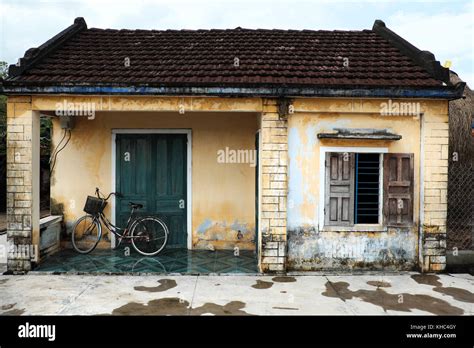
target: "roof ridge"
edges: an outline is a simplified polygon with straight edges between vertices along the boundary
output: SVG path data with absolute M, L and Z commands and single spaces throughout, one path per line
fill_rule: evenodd
M 87 25 L 83 17 L 77 17 L 74 21 L 74 23 L 37 48 L 31 48 L 26 51 L 23 58 L 19 59 L 17 64 L 13 64 L 9 66 L 8 79 L 16 77 L 22 74 L 26 70 L 31 67 L 47 55 L 73 36 L 82 31 L 87 29 Z
M 266 28 L 244 28 L 240 27 L 234 28 L 228 28 L 190 29 L 183 28 L 181 29 L 142 29 L 138 28 L 134 29 L 128 29 L 100 28 L 92 27 L 87 30 L 94 31 L 133 32 L 138 32 L 136 31 L 145 32 L 201 32 L 230 31 L 234 32 L 247 31 L 256 32 L 260 31 L 271 32 L 306 32 L 337 33 L 370 33 L 373 31 L 369 29 L 355 30 L 337 30 L 315 29 L 282 29 L 274 28 L 270 29 Z

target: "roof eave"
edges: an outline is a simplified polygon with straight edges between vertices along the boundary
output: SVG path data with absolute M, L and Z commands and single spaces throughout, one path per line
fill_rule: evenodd
M 2 86 L 3 94 L 10 95 L 56 95 L 60 94 L 73 95 L 136 95 L 203 96 L 248 97 L 355 97 L 386 98 L 410 98 L 457 99 L 462 97 L 465 85 L 464 81 L 452 86 L 428 87 L 363 87 L 311 86 L 263 86 L 259 87 L 231 86 L 129 86 L 107 85 L 64 85 L 50 86 L 14 85 L 10 84 Z

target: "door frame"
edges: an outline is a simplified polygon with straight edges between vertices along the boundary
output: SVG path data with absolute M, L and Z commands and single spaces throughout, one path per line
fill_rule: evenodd
M 112 149 L 111 153 L 112 157 L 112 161 L 111 165 L 112 169 L 111 178 L 111 192 L 115 192 L 116 188 L 116 135 L 119 134 L 187 134 L 187 173 L 186 180 L 187 218 L 186 216 L 187 224 L 187 247 L 190 251 L 192 248 L 192 129 L 166 129 L 162 128 L 158 129 L 148 129 L 138 128 L 136 129 L 112 129 L 112 135 L 111 140 Z M 111 196 L 111 222 L 115 224 L 116 215 L 115 210 L 116 205 L 115 196 Z M 114 248 L 116 242 L 114 234 L 112 232 L 111 241 L 111 248 Z
M 256 237 L 257 265 L 259 270 L 261 271 L 262 238 L 261 226 L 262 226 L 261 220 L 262 214 L 262 168 L 261 153 L 263 146 L 263 142 L 261 129 L 257 129 L 256 135 L 258 143 L 257 156 L 257 171 L 255 180 L 256 182 L 257 195 L 258 199 L 256 212 L 257 222 L 256 231 L 255 229 Z

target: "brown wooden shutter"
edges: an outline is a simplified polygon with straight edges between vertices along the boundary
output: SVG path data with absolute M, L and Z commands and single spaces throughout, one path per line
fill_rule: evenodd
M 326 186 L 325 217 L 325 225 L 340 226 L 352 226 L 354 221 L 354 169 L 355 157 L 354 153 L 326 153 Z
M 397 227 L 410 226 L 413 224 L 413 197 L 414 185 L 413 181 L 414 175 L 414 158 L 413 154 L 392 153 L 388 153 L 384 155 L 384 203 L 383 210 L 385 225 Z

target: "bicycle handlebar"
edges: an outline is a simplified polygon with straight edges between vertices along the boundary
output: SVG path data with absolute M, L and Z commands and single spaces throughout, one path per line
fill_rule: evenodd
M 98 187 L 96 187 L 96 191 L 95 192 L 97 197 L 105 200 L 106 201 L 113 195 L 120 198 L 120 197 L 124 197 L 123 196 L 121 193 L 117 192 L 112 192 L 106 197 L 101 193 Z M 102 194 L 102 198 L 101 196 Z

